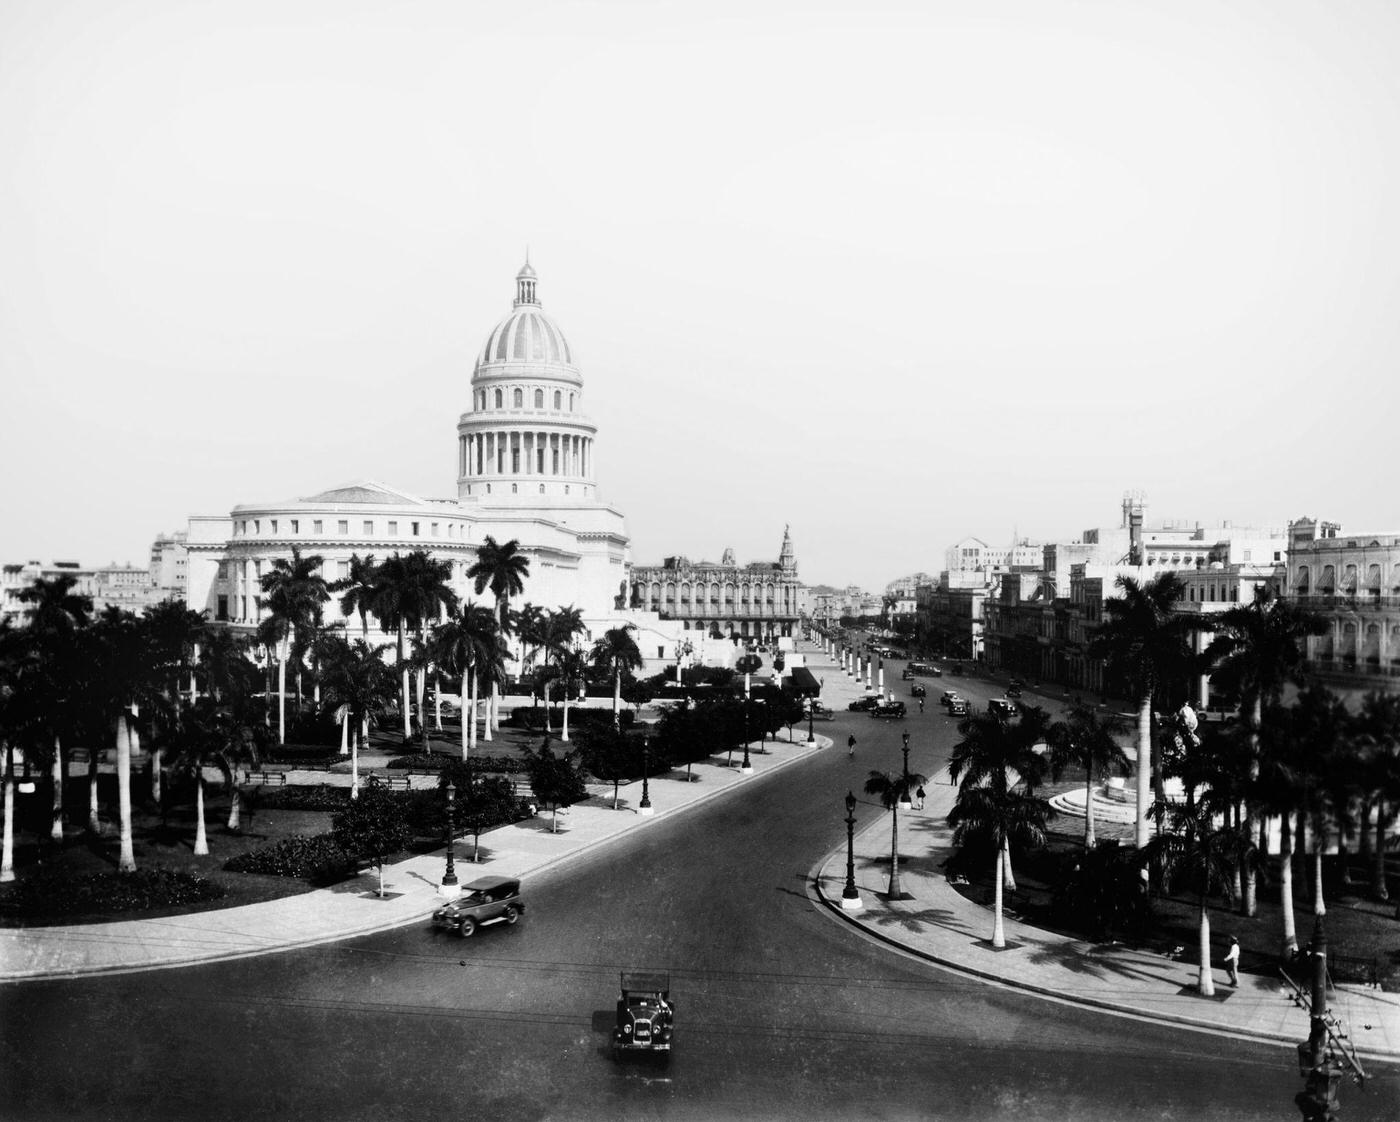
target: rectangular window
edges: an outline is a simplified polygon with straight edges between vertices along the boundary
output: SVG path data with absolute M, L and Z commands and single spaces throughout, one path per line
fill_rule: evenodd
M 365 520 L 363 523 L 362 533 L 366 536 L 372 536 L 374 532 L 374 526 L 373 522 L 369 520 Z
M 317 536 L 323 536 L 323 520 L 313 520 L 313 534 Z
M 218 563 L 217 575 L 217 579 L 222 580 L 227 579 L 228 573 L 228 564 L 225 560 Z
M 412 536 L 420 536 L 420 523 L 414 520 L 411 524 L 411 532 Z
M 245 620 L 247 617 L 247 596 L 240 596 L 241 605 L 240 618 Z
M 1247 549 L 1243 551 L 1243 561 L 1246 562 L 1252 561 L 1251 560 L 1252 551 Z
M 348 560 L 342 560 L 337 562 L 337 576 L 341 579 L 345 579 L 349 577 L 349 570 L 350 566 Z
M 270 521 L 270 534 L 275 535 L 278 533 L 278 521 L 274 519 Z
M 228 595 L 219 595 L 217 598 L 216 621 L 228 621 Z
M 387 525 L 387 534 L 390 536 L 397 536 L 398 530 L 398 525 L 397 521 L 390 520 Z
M 431 524 L 431 532 L 432 536 L 437 537 L 439 536 L 439 523 L 435 522 Z
M 254 529 L 254 534 L 256 535 L 261 533 L 260 526 L 260 520 L 255 519 L 253 523 Z
M 340 536 L 348 536 L 348 520 L 338 520 L 337 525 L 337 531 Z

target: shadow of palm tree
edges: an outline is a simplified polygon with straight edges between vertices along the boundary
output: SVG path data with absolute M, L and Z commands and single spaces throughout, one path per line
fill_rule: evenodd
M 915 911 L 907 910 L 885 912 L 875 917 L 876 925 L 882 927 L 896 927 L 911 932 L 920 932 L 932 926 L 969 935 L 973 934 L 970 928 L 952 912 L 944 908 L 930 907 Z
M 1102 979 L 1117 978 L 1138 982 L 1145 981 L 1163 982 L 1174 985 L 1180 983 L 1181 968 L 1171 960 L 1163 958 L 1159 967 L 1154 960 L 1126 957 L 1104 952 L 1102 947 L 1082 944 L 1044 941 L 1028 937 L 1023 941 L 1032 946 L 1029 955 L 1031 963 L 1058 965 L 1075 973 Z

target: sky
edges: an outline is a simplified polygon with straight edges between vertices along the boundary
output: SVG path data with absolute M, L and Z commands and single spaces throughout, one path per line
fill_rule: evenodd
M 1400 409 L 1399 6 L 1392 3 L 874 2 L 579 2 L 8 0 L 0 6 L 0 558 L 145 562 L 153 536 L 241 503 L 293 498 L 366 477 L 430 497 L 455 496 L 456 431 L 478 349 L 510 305 L 527 246 L 544 308 L 566 333 L 585 377 L 583 407 L 598 425 L 597 472 L 602 496 L 625 513 L 637 564 L 671 556 L 772 560 L 789 523 L 803 580 L 876 589 L 909 572 L 937 572 L 955 540 L 1071 540 L 1087 527 L 1117 524 L 1124 491 L 1144 491 L 1150 517 L 1281 527 L 1304 514 L 1360 530 L 1400 527 L 1393 445 Z

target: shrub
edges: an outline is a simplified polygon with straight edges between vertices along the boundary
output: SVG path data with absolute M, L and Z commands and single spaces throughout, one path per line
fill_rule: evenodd
M 13 884 L 7 894 L 7 907 L 24 916 L 68 916 L 148 910 L 171 906 L 184 906 L 219 899 L 226 895 L 222 887 L 201 877 L 184 872 L 158 869 L 142 869 L 130 873 L 106 872 L 73 877 L 56 870 L 38 872 Z
M 332 883 L 354 871 L 354 862 L 330 833 L 311 836 L 300 835 L 230 858 L 223 867 L 227 871 L 307 879 L 319 884 Z
M 324 745 L 290 742 L 279 746 L 273 746 L 268 750 L 267 757 L 270 762 L 303 764 L 309 766 L 329 766 L 342 760 L 338 750 L 329 753 Z
M 322 784 L 315 786 L 303 786 L 252 788 L 244 795 L 257 794 L 257 810 L 275 809 L 286 810 L 333 811 L 341 809 L 349 800 L 349 788 Z

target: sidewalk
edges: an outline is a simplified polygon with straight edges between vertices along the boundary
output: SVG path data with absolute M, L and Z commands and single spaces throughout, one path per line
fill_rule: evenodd
M 1241 974 L 1239 989 L 1229 987 L 1222 967 L 1216 970 L 1216 995 L 1209 999 L 1196 993 L 1197 965 L 1192 955 L 1180 960 L 1115 944 L 1099 945 L 1034 928 L 1005 915 L 1006 949 L 991 948 L 992 910 L 965 898 L 947 880 L 940 867 L 952 852 L 951 833 L 945 820 L 956 795 L 945 770 L 926 786 L 925 809 L 900 813 L 900 887 L 905 899 L 888 900 L 891 833 L 889 814 L 854 837 L 855 880 L 863 907 L 851 913 L 842 909 L 847 857 L 844 846 L 829 857 L 818 876 L 817 891 L 831 913 L 873 935 L 927 960 L 1006 985 L 1110 1011 L 1292 1045 L 1305 1041 L 1310 1027 L 1308 1009 L 1295 1003 L 1281 977 Z M 1333 990 L 1330 1007 L 1362 1059 L 1400 1061 L 1400 995 L 1360 986 L 1340 985 Z

